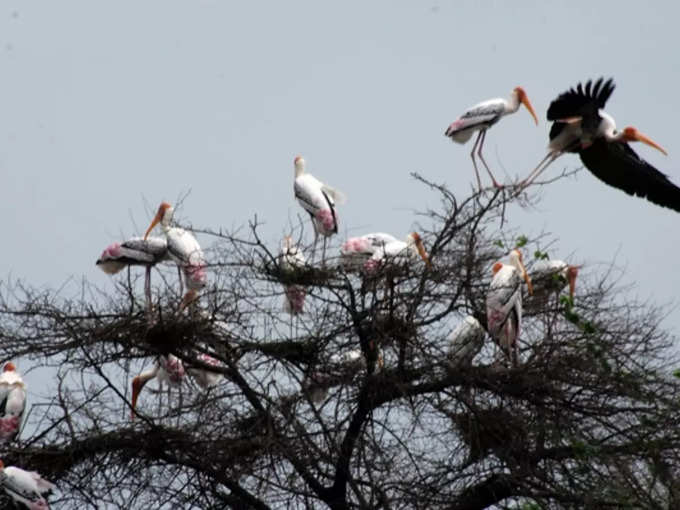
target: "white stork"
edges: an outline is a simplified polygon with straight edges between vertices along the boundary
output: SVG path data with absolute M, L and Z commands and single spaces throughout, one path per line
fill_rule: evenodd
M 133 378 L 132 385 L 132 396 L 131 401 L 132 405 L 131 418 L 135 419 L 137 401 L 140 393 L 147 382 L 156 377 L 159 383 L 159 399 L 163 383 L 168 383 L 168 392 L 171 386 L 179 386 L 184 378 L 185 370 L 182 361 L 170 353 L 168 356 L 163 355 L 159 356 L 155 362 L 153 368 L 145 371 Z
M 482 152 L 487 130 L 504 116 L 516 112 L 521 104 L 525 105 L 537 124 L 538 120 L 534 110 L 523 88 L 518 86 L 511 93 L 509 99 L 497 98 L 478 103 L 467 110 L 445 130 L 445 135 L 458 143 L 464 144 L 469 140 L 474 132 L 478 130 L 478 135 L 471 151 L 471 155 L 480 191 L 482 186 L 475 158 L 475 149 L 479 148 L 477 153 L 492 180 L 494 186 L 498 188 L 502 187 L 495 179 L 484 159 Z
M 483 348 L 486 332 L 477 319 L 470 315 L 459 323 L 449 336 L 449 346 L 448 359 L 455 365 L 471 365 L 473 359 Z
M 312 256 L 312 261 L 320 233 L 324 238 L 322 261 L 325 261 L 325 254 L 327 238 L 338 232 L 338 221 L 336 205 L 345 203 L 346 199 L 344 194 L 322 182 L 312 175 L 305 171 L 306 163 L 303 157 L 299 155 L 294 158 L 295 173 L 294 188 L 294 195 L 303 209 L 308 212 L 312 220 L 315 235 Z
M 3 368 L 3 372 L 0 375 L 0 416 L 0 442 L 7 442 L 15 438 L 19 432 L 26 402 L 26 387 L 22 378 L 16 370 L 15 365 L 11 362 L 7 362 Z
M 150 280 L 151 268 L 160 262 L 170 260 L 166 240 L 158 237 L 141 238 L 135 237 L 121 243 L 114 243 L 105 248 L 100 257 L 96 262 L 97 266 L 107 274 L 112 275 L 120 272 L 123 268 L 136 265 L 145 267 L 145 293 L 147 309 L 147 313 L 151 313 L 151 285 Z
M 493 339 L 506 351 L 513 366 L 516 366 L 519 360 L 519 351 L 518 338 L 520 333 L 522 317 L 522 278 L 526 282 L 530 295 L 533 294 L 533 287 L 522 260 L 522 254 L 517 248 L 509 252 L 509 265 L 498 262 L 493 266 L 494 277 L 491 282 L 486 296 L 487 324 L 488 330 Z
M 145 241 L 153 229 L 159 222 L 166 237 L 168 253 L 170 257 L 182 271 L 185 283 L 188 290 L 180 305 L 180 311 L 196 299 L 198 291 L 206 285 L 205 259 L 204 254 L 198 242 L 192 233 L 182 228 L 172 225 L 174 209 L 169 203 L 162 202 L 156 214 L 146 232 L 144 237 Z
M 44 496 L 50 493 L 55 487 L 55 485 L 42 478 L 37 472 L 24 470 L 13 466 L 9 466 L 5 467 L 3 461 L 0 459 L 0 483 L 7 494 L 14 501 L 16 505 L 23 505 L 30 510 L 48 510 L 49 506 Z
M 398 265 L 412 265 L 413 261 L 420 257 L 425 263 L 428 269 L 432 266 L 419 233 L 413 232 L 406 237 L 405 241 L 398 240 L 387 243 L 376 249 L 364 266 L 367 273 L 373 273 L 386 262 Z

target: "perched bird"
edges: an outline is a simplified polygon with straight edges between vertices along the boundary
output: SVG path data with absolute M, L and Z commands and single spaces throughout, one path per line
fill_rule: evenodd
M 550 294 L 558 294 L 565 286 L 569 285 L 569 295 L 573 299 L 575 291 L 576 281 L 580 266 L 571 265 L 561 260 L 538 260 L 532 266 L 530 276 L 533 286 L 533 298 L 539 300 L 545 300 Z
M 488 330 L 493 339 L 506 351 L 513 366 L 517 366 L 519 359 L 519 351 L 518 338 L 520 333 L 522 317 L 522 278 L 526 282 L 530 295 L 533 294 L 533 287 L 522 260 L 522 254 L 517 248 L 509 252 L 509 264 L 498 262 L 493 266 L 493 277 L 486 296 L 487 324 Z
M 381 266 L 386 263 L 397 265 L 406 265 L 411 266 L 418 257 L 422 258 L 428 268 L 432 266 L 419 233 L 413 232 L 406 237 L 405 241 L 397 240 L 387 243 L 377 248 L 368 260 L 364 263 L 364 268 L 367 273 L 374 273 Z
M 479 322 L 473 316 L 469 315 L 463 321 L 458 324 L 449 337 L 449 348 L 448 357 L 451 362 L 456 365 L 471 365 L 473 359 L 483 348 L 486 332 Z
M 619 131 L 613 118 L 601 109 L 615 87 L 610 79 L 601 86 L 602 78 L 592 86 L 590 80 L 584 88 L 581 84 L 562 94 L 552 103 L 548 111 L 548 120 L 555 120 L 550 132 L 550 152 L 546 157 L 524 182 L 523 186 L 528 185 L 557 157 L 564 152 L 577 152 L 586 168 L 596 177 L 609 185 L 620 189 L 631 195 L 639 196 L 661 206 L 670 208 L 680 212 L 680 188 L 671 182 L 666 176 L 640 157 L 627 143 L 632 142 L 642 142 L 666 154 L 665 149 L 632 126 L 627 127 Z
M 152 300 L 151 295 L 151 285 L 150 280 L 152 267 L 161 262 L 170 260 L 167 247 L 166 239 L 156 237 L 140 238 L 135 237 L 121 243 L 113 243 L 106 248 L 95 264 L 106 273 L 112 275 L 117 273 L 126 267 L 133 266 L 142 266 L 146 267 L 145 276 L 145 292 L 147 311 L 150 312 Z
M 325 254 L 327 238 L 338 232 L 338 220 L 336 208 L 336 204 L 343 204 L 346 200 L 344 194 L 320 181 L 315 177 L 305 171 L 306 163 L 303 157 L 299 155 L 294 158 L 295 173 L 294 188 L 294 195 L 301 207 L 307 211 L 312 220 L 315 235 L 314 239 L 313 256 L 320 233 L 324 238 L 322 261 L 325 260 Z
M 222 382 L 224 378 L 222 374 L 208 369 L 193 366 L 187 368 L 187 372 L 200 387 L 205 390 L 218 385 Z M 206 365 L 217 368 L 223 365 L 215 358 L 205 353 L 201 353 L 197 356 L 197 360 Z
M 21 376 L 17 373 L 15 365 L 11 362 L 7 362 L 3 368 L 3 372 L 0 376 L 0 442 L 7 442 L 15 438 L 19 432 L 26 402 L 26 387 Z
M 521 104 L 525 106 L 538 124 L 538 120 L 534 110 L 523 88 L 518 86 L 514 88 L 508 99 L 498 98 L 485 101 L 473 106 L 466 111 L 446 129 L 445 136 L 450 137 L 453 141 L 463 144 L 469 140 L 474 132 L 478 130 L 478 135 L 472 149 L 471 154 L 479 189 L 483 189 L 475 158 L 475 149 L 479 148 L 477 153 L 492 180 L 494 186 L 498 188 L 502 187 L 495 179 L 483 157 L 482 151 L 487 129 L 499 121 L 503 116 L 516 112 Z
M 182 228 L 172 225 L 174 209 L 169 203 L 162 202 L 156 214 L 146 232 L 144 237 L 145 241 L 153 229 L 159 222 L 166 237 L 168 255 L 177 265 L 184 277 L 184 281 L 188 290 L 183 299 L 179 309 L 182 309 L 196 299 L 198 291 L 202 289 L 206 284 L 207 279 L 205 269 L 206 264 L 203 252 L 198 242 L 192 233 Z
M 3 461 L 0 459 L 0 483 L 7 494 L 13 500 L 16 505 L 22 505 L 31 510 L 45 510 L 50 508 L 44 496 L 50 493 L 55 487 L 53 484 L 45 480 L 36 472 L 32 471 L 28 471 L 12 466 L 5 467 Z
M 367 234 L 362 236 L 349 238 L 342 244 L 341 249 L 340 263 L 348 271 L 355 270 L 363 268 L 364 264 L 379 250 L 383 248 L 388 244 L 395 242 L 400 242 L 397 238 L 389 234 L 383 232 Z
M 290 236 L 286 236 L 283 240 L 279 257 L 279 267 L 283 273 L 289 276 L 305 268 L 306 260 L 302 252 L 298 246 L 294 244 Z M 284 293 L 283 310 L 290 315 L 296 315 L 302 313 L 304 306 L 306 291 L 303 286 L 295 284 L 284 284 Z
M 168 383 L 168 390 L 170 385 L 179 386 L 185 375 L 185 370 L 182 361 L 178 358 L 171 354 L 159 356 L 151 369 L 145 371 L 133 378 L 132 385 L 132 402 L 131 418 L 134 419 L 138 397 L 146 383 L 156 377 L 162 391 L 162 383 Z

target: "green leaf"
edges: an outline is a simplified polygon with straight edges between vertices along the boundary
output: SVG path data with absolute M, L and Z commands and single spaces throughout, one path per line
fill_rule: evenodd
M 502 240 L 497 240 L 493 242 L 494 245 L 499 247 L 503 249 L 504 248 L 504 244 Z
M 519 248 L 520 248 L 524 246 L 528 243 L 528 239 L 526 236 L 522 235 L 517 238 L 516 247 Z

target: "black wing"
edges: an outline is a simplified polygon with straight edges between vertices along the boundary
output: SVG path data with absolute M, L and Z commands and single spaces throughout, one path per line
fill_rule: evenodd
M 591 79 L 586 83 L 585 88 L 580 82 L 576 88 L 572 88 L 561 94 L 551 102 L 547 112 L 547 120 L 551 121 L 563 119 L 570 117 L 579 116 L 595 120 L 599 123 L 599 117 L 598 110 L 603 108 L 615 88 L 612 77 L 603 83 L 603 78 L 600 78 L 593 84 Z
M 626 143 L 613 142 L 609 143 L 603 139 L 598 139 L 589 148 L 580 151 L 580 157 L 584 165 L 599 179 L 607 184 L 620 189 L 629 194 L 645 198 L 658 205 L 680 212 L 680 188 L 671 182 L 666 175 L 662 173 L 637 155 L 633 149 Z

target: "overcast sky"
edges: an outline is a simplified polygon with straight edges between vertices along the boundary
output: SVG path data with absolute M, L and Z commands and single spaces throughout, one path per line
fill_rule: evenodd
M 614 77 L 617 87 L 606 108 L 621 126 L 634 125 L 668 149 L 667 157 L 646 147 L 635 147 L 641 155 L 680 184 L 680 139 L 675 121 L 680 109 L 680 68 L 678 64 L 680 3 L 672 1 L 635 4 L 620 1 L 520 2 L 441 1 L 247 2 L 207 1 L 44 1 L 6 0 L 0 3 L 0 208 L 4 236 L 0 259 L 3 279 L 10 275 L 36 286 L 58 287 L 67 280 L 85 278 L 104 288 L 113 288 L 112 280 L 93 265 L 106 244 L 143 232 L 151 218 L 150 208 L 192 190 L 178 215 L 186 222 L 212 228 L 240 226 L 255 214 L 266 223 L 264 237 L 277 244 L 289 218 L 299 213 L 292 194 L 294 155 L 304 154 L 311 172 L 345 192 L 350 200 L 339 210 L 343 235 L 385 230 L 401 237 L 413 228 L 415 210 L 438 198 L 409 178 L 415 170 L 465 196 L 474 178 L 468 146 L 455 145 L 442 135 L 445 127 L 469 106 L 486 98 L 507 97 L 514 86 L 523 85 L 540 116 L 538 128 L 524 109 L 502 120 L 486 137 L 487 161 L 498 174 L 524 175 L 545 155 L 549 125 L 544 121 L 547 105 L 557 94 L 587 78 Z M 628 271 L 624 281 L 637 282 L 637 296 L 663 305 L 675 300 L 680 277 L 677 262 L 680 215 L 607 187 L 584 170 L 576 178 L 548 186 L 538 210 L 512 210 L 511 223 L 529 235 L 547 230 L 561 239 L 555 257 L 569 256 L 592 271 L 614 260 Z M 552 173 L 581 166 L 577 156 L 561 158 Z M 664 325 L 680 331 L 680 311 L 674 310 Z

